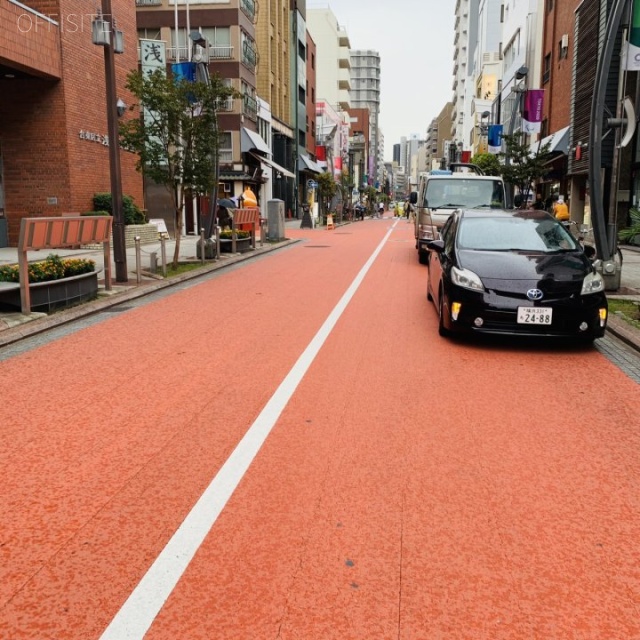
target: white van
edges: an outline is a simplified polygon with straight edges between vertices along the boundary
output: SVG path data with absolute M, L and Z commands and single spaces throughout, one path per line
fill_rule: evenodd
M 415 236 L 419 262 L 426 265 L 428 256 L 427 242 L 437 238 L 440 230 L 453 211 L 457 209 L 505 208 L 505 194 L 504 183 L 501 177 L 484 175 L 477 165 L 459 163 L 450 165 L 450 170 L 434 170 L 420 178 L 417 192 L 411 193 L 410 200 L 415 210 Z

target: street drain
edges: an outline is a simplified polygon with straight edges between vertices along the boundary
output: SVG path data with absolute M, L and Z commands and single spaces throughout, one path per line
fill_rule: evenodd
M 116 307 L 110 307 L 106 308 L 101 311 L 103 313 L 118 313 L 128 311 L 133 309 L 133 307 L 123 306 L 120 306 Z

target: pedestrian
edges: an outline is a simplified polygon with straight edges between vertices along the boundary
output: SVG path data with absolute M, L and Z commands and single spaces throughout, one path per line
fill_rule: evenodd
M 383 216 L 384 212 L 384 206 L 383 202 L 380 202 L 378 205 L 378 212 L 376 217 L 380 218 L 381 217 Z
M 536 198 L 533 204 L 533 209 L 538 210 L 544 210 L 545 208 L 545 204 L 542 197 L 542 194 L 539 192 L 536 193 Z
M 568 221 L 570 218 L 569 210 L 567 205 L 564 200 L 564 196 L 559 196 L 554 206 L 554 211 L 553 211 L 555 218 L 561 221 Z

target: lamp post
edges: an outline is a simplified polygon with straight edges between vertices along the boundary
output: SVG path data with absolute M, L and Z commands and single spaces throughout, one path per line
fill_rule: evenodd
M 509 125 L 508 135 L 513 136 L 515 129 L 515 119 L 519 110 L 521 113 L 522 97 L 526 90 L 526 79 L 529 71 L 526 66 L 522 66 L 516 71 L 514 85 L 511 92 L 515 94 Z M 514 196 L 514 185 L 510 183 L 506 185 L 510 204 L 513 204 Z M 511 162 L 510 154 L 507 150 L 505 157 L 505 165 L 509 166 Z
M 488 149 L 488 135 L 489 119 L 491 115 L 490 111 L 485 111 L 481 113 L 480 130 L 480 146 L 479 153 L 487 153 Z
M 101 7 L 101 15 L 97 16 L 93 23 L 92 36 L 92 43 L 104 47 L 107 123 L 111 194 L 113 222 L 113 246 L 116 282 L 128 282 L 125 242 L 125 235 L 122 192 L 122 183 L 119 148 L 118 115 L 118 99 L 116 93 L 115 60 L 114 53 L 124 53 L 122 32 L 117 30 L 111 7 L 111 0 L 102 0 Z

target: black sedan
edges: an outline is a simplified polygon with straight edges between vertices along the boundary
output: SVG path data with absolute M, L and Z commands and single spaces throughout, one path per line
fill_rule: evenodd
M 440 239 L 429 242 L 429 265 L 427 297 L 434 302 L 439 314 L 439 331 L 441 335 L 456 333 L 476 333 L 572 337 L 588 342 L 604 334 L 608 311 L 603 279 L 584 250 L 563 225 L 544 211 L 522 210 L 476 210 L 454 211 L 443 228 Z

